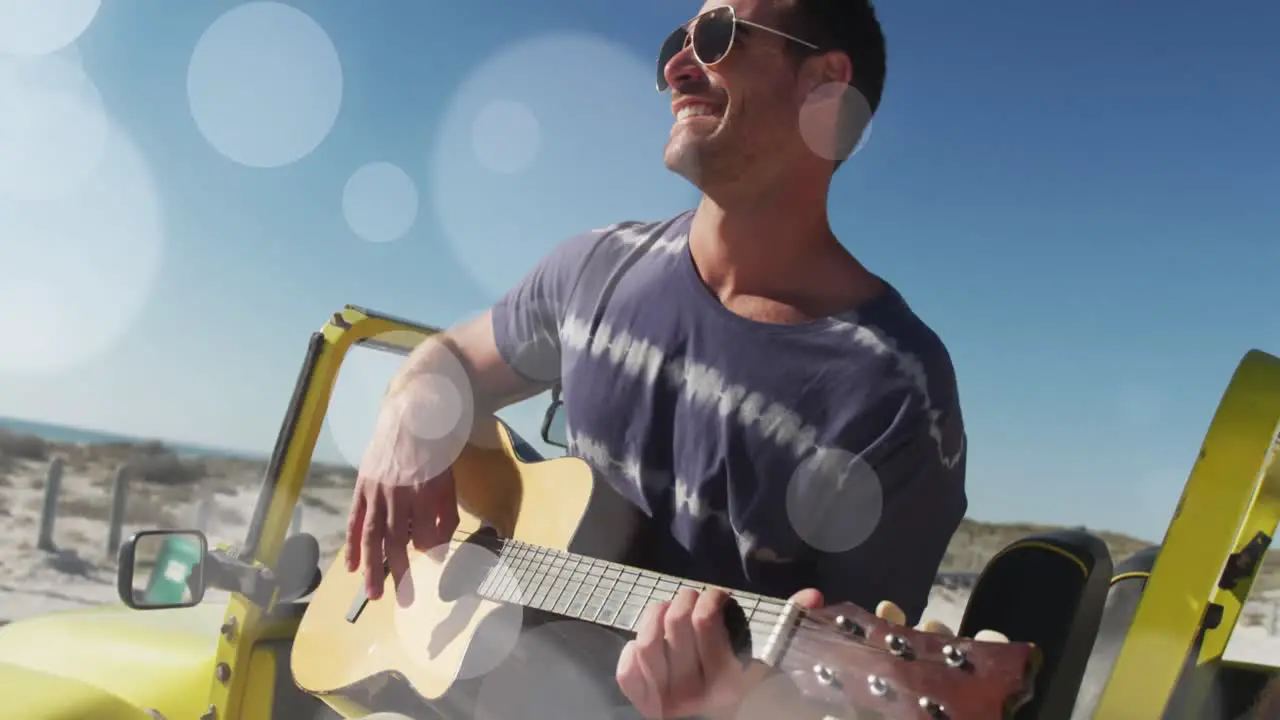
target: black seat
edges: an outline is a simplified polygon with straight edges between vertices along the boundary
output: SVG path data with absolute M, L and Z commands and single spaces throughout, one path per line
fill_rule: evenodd
M 1100 623 L 1113 571 L 1109 550 L 1101 539 L 1083 530 L 1064 530 L 1030 536 L 1010 544 L 987 564 L 973 589 L 959 631 L 961 635 L 971 637 L 983 628 L 999 631 L 1014 641 L 1036 643 L 1043 655 L 1043 662 L 1036 680 L 1034 698 L 1015 715 L 1016 720 L 1065 720 L 1070 717 Z

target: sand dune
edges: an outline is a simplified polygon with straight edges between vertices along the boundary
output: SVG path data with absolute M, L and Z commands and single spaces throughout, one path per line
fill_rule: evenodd
M 106 553 L 113 484 L 119 466 L 131 466 L 122 537 L 144 528 L 189 528 L 201 523 L 211 543 L 243 543 L 255 505 L 266 464 L 260 461 L 213 457 L 181 458 L 159 445 L 97 445 L 55 444 L 0 436 L 0 520 L 0 586 L 0 621 L 14 621 L 40 613 L 120 603 L 116 593 L 116 558 Z M 325 564 L 341 546 L 354 472 L 349 467 L 314 468 L 301 502 L 301 529 L 319 539 Z M 1280 638 L 1268 631 L 1275 622 L 1276 599 L 1259 598 L 1252 601 L 1233 636 L 1227 657 L 1265 663 L 1280 663 Z M 36 547 L 47 470 L 53 456 L 65 459 L 54 535 L 55 551 Z M 939 587 L 934 590 L 926 616 L 957 628 L 968 596 L 964 591 Z

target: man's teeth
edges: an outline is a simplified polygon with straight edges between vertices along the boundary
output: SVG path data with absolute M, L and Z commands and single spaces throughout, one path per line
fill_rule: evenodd
M 710 116 L 715 114 L 713 109 L 708 106 L 694 105 L 681 107 L 677 114 L 677 120 L 683 120 L 690 117 L 699 116 Z

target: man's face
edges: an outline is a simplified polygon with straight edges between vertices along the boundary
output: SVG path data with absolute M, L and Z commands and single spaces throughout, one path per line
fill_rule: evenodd
M 748 183 L 766 167 L 778 168 L 792 161 L 804 148 L 797 129 L 799 112 L 806 96 L 784 37 L 739 23 L 731 49 L 723 59 L 710 67 L 701 66 L 689 45 L 673 57 L 665 66 L 665 76 L 671 87 L 671 102 L 675 118 L 664 156 L 665 165 L 705 191 L 712 186 L 743 182 Z M 732 6 L 740 19 L 784 31 L 782 5 L 778 0 L 706 0 L 698 15 L 720 6 Z

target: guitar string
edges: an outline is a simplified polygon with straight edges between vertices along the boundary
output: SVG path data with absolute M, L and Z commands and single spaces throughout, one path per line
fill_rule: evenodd
M 584 610 L 595 598 L 610 569 L 618 575 L 600 600 L 598 615 L 615 595 L 623 575 L 632 574 L 636 580 L 623 580 L 622 597 L 619 601 L 611 625 L 621 616 L 629 596 L 643 589 L 651 599 L 658 581 L 704 591 L 708 585 L 553 548 L 533 545 L 509 538 L 493 537 L 492 541 L 500 546 L 496 559 L 523 564 L 496 582 L 500 589 L 510 580 L 515 580 L 518 587 L 523 572 L 542 570 L 538 583 L 529 594 L 531 599 L 546 582 L 549 593 L 557 580 L 563 579 L 565 583 L 552 603 L 553 608 L 572 582 L 579 565 L 587 566 L 578 582 L 579 590 L 587 590 L 588 597 L 584 604 Z M 752 600 L 757 604 L 749 611 L 744 610 L 749 624 L 776 625 L 785 614 L 786 602 L 779 599 L 728 589 L 729 594 Z M 866 638 L 851 637 L 842 631 L 832 634 L 819 634 L 809 640 L 814 644 L 860 648 L 873 653 L 888 654 L 891 650 L 871 644 Z M 797 608 L 797 629 L 824 631 L 839 629 L 835 619 L 813 614 L 807 608 Z M 465 544 L 475 533 L 456 530 L 452 539 Z M 792 646 L 788 651 L 811 657 L 822 656 L 801 646 Z M 915 656 L 914 661 L 936 664 L 943 662 L 935 658 L 922 658 Z M 507 548 L 530 555 L 502 556 Z M 637 580 L 648 578 L 654 582 L 654 586 L 640 586 Z M 587 578 L 596 581 L 590 589 L 583 587 Z M 979 642 L 971 639 L 950 637 L 966 643 Z M 924 631 L 903 628 L 918 635 Z M 884 623 L 886 619 L 875 616 L 875 620 Z M 552 564 L 559 559 L 563 564 Z M 568 576 L 562 575 L 567 568 Z

